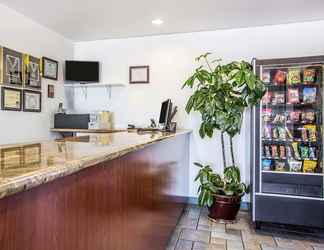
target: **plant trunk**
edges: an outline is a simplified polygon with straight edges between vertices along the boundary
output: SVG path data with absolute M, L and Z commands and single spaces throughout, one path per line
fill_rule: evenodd
M 223 162 L 224 170 L 226 167 L 226 159 L 225 152 L 224 137 L 224 132 L 221 132 L 221 140 L 222 150 Z
M 230 136 L 230 149 L 231 153 L 232 165 L 235 166 L 235 160 L 234 156 L 233 143 L 232 138 L 234 137 Z

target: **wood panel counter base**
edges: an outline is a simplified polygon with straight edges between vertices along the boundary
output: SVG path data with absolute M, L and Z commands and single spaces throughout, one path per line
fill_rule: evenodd
M 188 136 L 184 134 L 179 136 L 162 141 L 112 160 L 102 162 L 91 167 L 20 193 L 0 199 L 0 250 L 6 250 L 147 250 L 154 250 L 165 249 L 169 238 L 185 205 L 188 192 L 188 153 L 189 149 Z

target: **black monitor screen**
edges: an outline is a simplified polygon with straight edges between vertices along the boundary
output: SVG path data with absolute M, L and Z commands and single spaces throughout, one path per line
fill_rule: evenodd
M 83 61 L 66 61 L 65 66 L 65 77 L 67 81 L 89 82 L 99 82 L 99 62 L 94 62 L 87 61 L 89 62 Z
M 170 111 L 171 100 L 169 99 L 165 101 L 164 101 L 161 106 L 161 109 L 159 121 L 160 124 L 164 124 L 168 122 L 168 118 Z

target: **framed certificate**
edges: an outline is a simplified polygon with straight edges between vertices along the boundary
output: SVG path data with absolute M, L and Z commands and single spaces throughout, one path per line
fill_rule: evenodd
M 20 89 L 16 89 L 4 87 L 2 87 L 2 99 L 1 97 L 2 110 L 19 111 L 23 110 L 22 109 L 22 92 Z
M 40 72 L 41 68 L 40 63 L 40 59 L 29 55 L 24 55 L 24 81 L 25 87 L 31 88 L 35 88 L 40 89 L 41 87 L 41 77 Z
M 45 57 L 43 57 L 42 60 L 42 76 L 45 78 L 53 80 L 57 80 L 58 78 L 58 62 L 52 59 Z
M 149 83 L 150 81 L 149 66 L 133 66 L 129 67 L 129 82 L 132 84 L 134 84 Z
M 2 83 L 9 85 L 15 85 L 22 86 L 23 80 L 23 54 L 5 47 L 3 47 L 2 49 L 1 47 L 2 63 L 2 73 L 1 80 L 2 78 Z
M 34 91 L 30 90 L 23 90 L 23 110 L 26 112 L 41 112 L 41 92 Z

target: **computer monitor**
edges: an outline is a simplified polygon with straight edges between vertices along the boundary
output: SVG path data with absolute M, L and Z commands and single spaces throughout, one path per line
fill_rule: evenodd
M 168 126 L 170 121 L 170 118 L 172 110 L 172 103 L 170 99 L 166 100 L 167 101 L 162 102 L 160 116 L 159 120 L 159 124 L 163 124 L 164 129 L 167 129 Z

